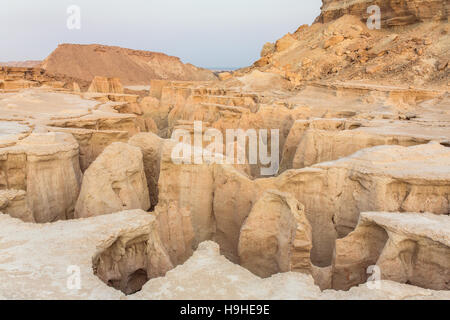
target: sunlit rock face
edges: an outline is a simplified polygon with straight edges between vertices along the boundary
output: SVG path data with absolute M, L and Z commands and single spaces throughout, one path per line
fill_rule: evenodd
M 11 214 L 25 220 L 40 223 L 53 222 L 57 220 L 70 219 L 74 217 L 75 204 L 79 194 L 82 176 L 79 163 L 78 143 L 71 135 L 62 133 L 47 133 L 43 134 L 32 134 L 13 146 L 0 149 L 0 169 L 1 175 L 0 190 L 22 190 L 22 196 L 27 200 L 22 202 L 24 210 L 22 214 L 17 213 Z M 15 211 L 13 201 L 3 209 L 7 214 L 10 210 Z M 9 200 L 19 200 L 17 195 Z
M 148 210 L 150 207 L 150 198 L 144 170 L 143 157 L 141 150 L 128 144 L 118 142 L 110 145 L 103 152 L 91 165 L 85 173 L 75 211 L 75 218 L 83 218 L 113 213 L 122 210 L 128 210 L 137 209 Z
M 366 20 L 374 12 L 366 10 L 373 5 L 377 5 L 381 10 L 382 23 L 387 26 L 396 26 L 416 23 L 431 20 L 448 20 L 449 6 L 448 1 L 444 0 L 406 0 L 402 1 L 376 0 L 360 0 L 350 1 L 328 0 L 323 0 L 322 12 L 316 21 L 324 23 L 327 23 L 340 17 L 347 14 L 354 15 Z

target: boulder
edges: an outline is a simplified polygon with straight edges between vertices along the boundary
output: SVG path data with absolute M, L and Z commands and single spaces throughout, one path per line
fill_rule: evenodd
M 238 250 L 241 265 L 261 277 L 268 277 L 281 272 L 297 271 L 309 273 L 311 268 L 310 253 L 312 246 L 311 228 L 304 212 L 304 207 L 300 204 L 290 195 L 274 191 L 268 191 L 255 204 L 241 229 Z
M 27 201 L 26 192 L 23 190 L 0 190 L 0 211 L 4 213 L 9 215 L 14 218 L 17 218 L 25 222 L 35 222 L 33 212 L 29 209 Z
M 76 205 L 75 212 L 75 218 L 84 218 L 113 213 L 122 210 L 128 210 L 137 209 L 148 210 L 150 207 L 150 198 L 144 170 L 142 151 L 138 148 L 124 143 L 118 142 L 108 146 L 86 171 L 84 176 L 79 198 Z
M 273 43 L 267 42 L 263 47 L 261 53 L 261 57 L 264 57 L 274 52 L 275 50 L 275 44 Z
M 278 52 L 282 52 L 288 49 L 298 42 L 291 34 L 288 34 L 286 35 L 275 43 L 275 51 Z
M 324 49 L 327 49 L 336 45 L 340 43 L 345 40 L 344 36 L 340 35 L 336 35 L 327 39 L 324 43 Z

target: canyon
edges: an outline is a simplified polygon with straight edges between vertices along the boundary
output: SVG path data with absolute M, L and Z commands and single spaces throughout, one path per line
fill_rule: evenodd
M 448 2 L 436 0 L 410 1 L 344 1 L 324 0 L 321 14 L 311 26 L 305 25 L 275 42 L 264 44 L 260 59 L 248 67 L 216 75 L 211 71 L 184 64 L 177 58 L 158 53 L 96 45 L 62 45 L 38 66 L 0 66 L 0 299 L 104 299 L 108 300 L 215 299 L 355 300 L 450 299 L 450 88 Z M 196 141 L 209 131 L 225 137 L 228 130 L 269 134 L 258 150 L 269 150 L 273 159 L 279 159 L 279 171 L 263 175 L 272 164 L 250 159 L 251 149 L 229 140 L 214 143 L 222 147 L 210 152 L 207 140 Z M 378 4 L 384 14 L 381 30 L 369 30 L 365 23 L 367 6 Z M 174 151 L 181 147 L 190 151 L 185 161 L 174 160 Z M 224 161 L 195 161 L 199 151 Z M 191 143 L 176 138 L 180 130 L 189 136 Z M 246 154 L 244 161 L 236 161 L 240 154 Z M 273 141 L 277 132 L 278 150 Z

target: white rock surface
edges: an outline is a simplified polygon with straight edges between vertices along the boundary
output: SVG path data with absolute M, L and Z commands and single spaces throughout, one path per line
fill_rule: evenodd
M 121 236 L 135 237 L 147 235 L 151 232 L 154 220 L 152 216 L 142 211 L 137 210 L 88 219 L 56 222 L 51 224 L 29 224 L 5 215 L 0 215 L 0 248 L 1 252 L 0 263 L 0 295 L 7 299 L 119 299 L 124 296 L 121 292 L 107 286 L 93 273 L 93 258 L 108 247 Z M 67 284 L 73 272 L 67 273 L 71 265 L 75 270 L 79 268 L 81 280 L 81 290 L 69 289 Z
M 271 299 L 294 300 L 308 300 L 337 299 L 344 300 L 367 299 L 387 300 L 392 299 L 450 299 L 450 291 L 433 291 L 387 281 L 381 281 L 379 289 L 370 289 L 365 285 L 355 288 L 348 292 L 340 292 L 329 290 L 323 292 L 315 285 L 311 276 L 299 273 L 288 273 L 278 274 L 266 279 L 262 279 L 254 275 L 245 269 L 232 263 L 220 255 L 217 244 L 210 242 L 203 242 L 192 258 L 182 265 L 167 273 L 165 277 L 150 280 L 139 293 L 127 298 L 132 299 L 148 299 L 162 300 L 166 299 L 209 300 L 244 300 L 251 299 L 262 300 Z

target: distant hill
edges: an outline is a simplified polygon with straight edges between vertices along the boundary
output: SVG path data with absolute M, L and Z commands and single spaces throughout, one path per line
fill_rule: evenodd
M 124 85 L 141 85 L 148 84 L 150 80 L 157 79 L 182 80 L 196 80 L 200 81 L 217 79 L 212 71 L 205 69 L 199 68 L 190 64 L 183 64 L 179 58 L 161 53 L 129 49 L 95 44 L 91 45 L 62 44 L 43 61 L 41 67 L 45 69 L 48 73 L 60 75 L 86 81 L 91 81 L 95 76 L 112 77 L 118 77 Z
M 28 60 L 26 61 L 14 61 L 4 62 L 0 62 L 0 66 L 19 67 L 25 67 L 30 68 L 39 67 L 39 66 L 42 62 L 43 61 Z

